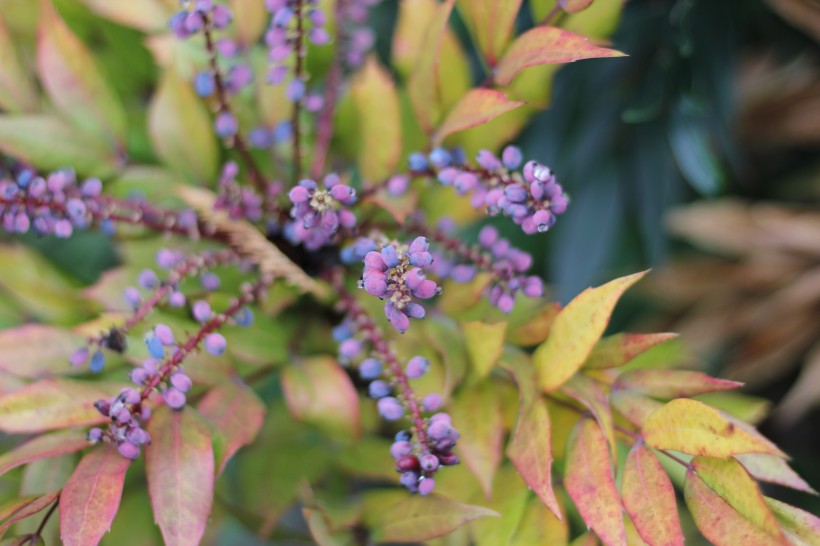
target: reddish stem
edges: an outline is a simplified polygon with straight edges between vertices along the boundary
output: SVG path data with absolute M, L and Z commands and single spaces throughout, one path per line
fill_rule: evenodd
M 340 303 L 373 346 L 373 351 L 384 361 L 391 373 L 411 414 L 411 418 L 417 439 L 422 446 L 427 446 L 427 440 L 421 408 L 402 366 L 394 352 L 369 314 L 356 300 L 343 284 L 340 275 L 333 279 L 334 288 L 340 297 Z

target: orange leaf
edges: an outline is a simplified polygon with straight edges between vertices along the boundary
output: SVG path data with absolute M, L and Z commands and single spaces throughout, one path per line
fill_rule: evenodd
M 764 497 L 765 501 L 772 510 L 779 522 L 784 533 L 792 544 L 799 545 L 806 544 L 810 546 L 818 546 L 820 543 L 820 518 L 812 514 L 772 498 Z
M 717 546 L 736 546 L 740 544 L 744 546 L 773 546 L 772 537 L 746 519 L 729 505 L 723 498 L 710 488 L 693 470 L 689 469 L 686 474 L 684 485 L 684 497 L 688 508 L 698 528 L 706 538 Z
M 110 397 L 112 392 L 117 393 L 124 385 L 100 382 L 93 383 L 63 379 L 50 379 L 40 381 L 0 398 L 0 430 L 11 433 L 29 433 L 78 426 L 97 424 L 106 422 L 107 418 L 100 414 L 93 405 L 97 400 Z
M 78 451 L 90 445 L 84 432 L 76 431 L 61 431 L 36 437 L 0 456 L 0 475 L 4 474 L 14 468 L 40 459 L 54 457 Z
M 790 467 L 786 461 L 781 458 L 765 454 L 752 453 L 734 456 L 741 463 L 751 476 L 758 480 L 767 482 L 774 483 L 809 493 L 816 494 L 818 493 L 813 489 Z
M 551 327 L 550 335 L 546 341 L 537 348 L 533 356 L 533 361 L 538 377 L 538 383 L 543 390 L 553 391 L 562 385 L 577 372 L 589 355 L 605 330 L 614 307 L 623 292 L 645 275 L 645 271 L 617 279 L 599 287 L 587 289 L 576 297 L 564 308 L 559 312 Z
M 642 433 L 647 445 L 656 449 L 670 449 L 689 454 L 724 458 L 743 453 L 765 453 L 782 456 L 782 452 L 773 444 L 748 427 L 727 418 L 717 410 L 697 401 L 684 398 L 673 400 L 662 407 L 648 417 L 643 425 Z
M 642 427 L 649 416 L 663 406 L 662 403 L 630 391 L 618 390 L 613 390 L 610 395 L 611 403 L 613 408 L 627 419 L 631 423 L 638 427 Z
M 447 27 L 447 23 L 454 4 L 455 0 L 448 0 L 439 6 L 435 15 L 429 24 L 422 48 L 414 69 L 407 84 L 410 101 L 419 124 L 428 133 L 432 132 L 441 115 L 441 100 L 439 94 L 439 81 L 438 68 L 440 57 L 440 51 Z
M 509 100 L 505 93 L 490 89 L 477 88 L 470 91 L 450 110 L 433 137 L 433 145 L 438 145 L 449 135 L 457 132 L 484 124 L 503 114 L 523 105 L 523 102 Z
M 459 0 L 458 7 L 465 21 L 470 29 L 470 33 L 489 66 L 495 66 L 509 40 L 522 0 Z
M 735 389 L 741 387 L 743 383 L 715 378 L 701 372 L 684 370 L 661 370 L 648 369 L 626 372 L 616 380 L 616 388 L 625 388 L 657 398 L 668 399 L 689 397 L 710 392 Z
M 265 413 L 265 406 L 252 390 L 246 386 L 230 381 L 210 390 L 200 403 L 198 407 L 199 412 L 225 437 L 225 446 L 217 465 L 217 475 L 221 474 L 226 464 L 239 448 L 253 442 L 263 424 Z
M 598 383 L 584 375 L 579 374 L 574 376 L 562 387 L 561 391 L 577 401 L 590 410 L 607 438 L 613 457 L 616 455 L 616 449 L 612 415 L 607 395 Z
M 496 68 L 495 81 L 498 85 L 504 86 L 509 85 L 517 74 L 522 70 L 528 67 L 549 64 L 562 64 L 584 59 L 608 57 L 620 57 L 626 54 L 610 49 L 602 48 L 589 43 L 587 39 L 568 31 L 553 27 L 536 27 L 517 38 L 510 47 Z
M 674 490 L 671 482 L 656 455 L 641 442 L 637 442 L 630 451 L 623 469 L 622 490 L 623 505 L 643 540 L 650 544 L 668 546 L 685 544 L 679 522 Z
M 536 399 L 527 404 L 522 396 L 520 412 L 512 438 L 507 448 L 506 454 L 513 463 L 526 483 L 539 497 L 551 512 L 560 520 L 562 519 L 560 507 L 554 493 L 552 485 L 551 469 L 553 460 L 552 452 L 551 427 L 549 416 L 544 401 Z
M 626 545 L 626 539 L 621 502 L 615 485 L 607 440 L 604 434 L 596 422 L 589 418 L 582 418 L 575 427 L 569 439 L 564 483 L 568 494 L 575 504 L 587 525 L 596 533 L 607 546 Z
M 119 508 L 124 484 L 125 475 L 131 461 L 121 456 L 112 446 L 101 446 L 85 455 L 65 485 L 59 499 L 60 515 L 60 532 L 63 543 L 69 546 L 96 545 L 111 528 L 111 524 Z
M 151 436 L 151 442 L 145 450 L 145 464 L 149 491 L 155 519 L 166 543 L 177 546 L 198 545 L 203 535 L 211 511 L 214 483 L 214 459 L 209 428 L 192 408 L 187 407 L 180 411 L 172 411 L 166 406 L 162 406 L 154 414 L 149 422 L 148 431 Z
M 652 347 L 677 337 L 677 334 L 671 333 L 642 334 L 636 333 L 621 333 L 603 338 L 594 348 L 584 363 L 582 368 L 589 369 L 599 369 L 619 367 L 628 363 L 634 358 Z

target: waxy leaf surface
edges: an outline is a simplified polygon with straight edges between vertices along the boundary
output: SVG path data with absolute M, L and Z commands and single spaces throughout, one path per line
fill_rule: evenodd
M 637 370 L 627 372 L 620 376 L 616 383 L 616 388 L 625 388 L 654 397 L 667 399 L 689 397 L 710 392 L 735 389 L 740 388 L 743 384 L 738 382 L 715 378 L 701 372 L 685 370 Z
M 676 399 L 668 403 L 649 416 L 644 423 L 642 432 L 647 445 L 656 449 L 670 449 L 690 454 L 724 458 L 743 453 L 765 453 L 773 455 L 781 455 L 780 450 L 762 437 L 756 436 L 739 424 L 728 419 L 717 410 L 697 401 L 688 399 Z
M 510 100 L 505 93 L 490 89 L 473 89 L 466 94 L 448 113 L 433 137 L 434 145 L 440 144 L 448 135 L 486 123 L 524 104 L 518 101 Z
M 482 378 L 488 375 L 502 353 L 507 323 L 501 322 L 491 324 L 478 321 L 461 323 L 466 349 L 477 377 Z
M 624 507 L 631 518 L 640 536 L 649 544 L 660 546 L 683 546 L 684 540 L 679 521 L 674 489 L 668 476 L 656 455 L 641 442 L 637 442 L 631 450 L 624 465 L 621 490 Z
M 614 481 L 609 447 L 605 436 L 596 421 L 584 417 L 573 430 L 567 448 L 566 465 L 564 483 L 568 494 L 575 504 L 587 525 L 609 546 L 627 546 L 623 519 L 621 501 Z
M 162 406 L 154 414 L 149 422 L 148 431 L 151 436 L 151 444 L 145 448 L 145 464 L 149 491 L 155 519 L 159 526 L 166 544 L 177 546 L 194 546 L 200 543 L 211 512 L 214 483 L 214 460 L 210 429 L 190 406 L 178 412 L 170 410 L 167 406 Z
M 42 324 L 28 324 L 0 331 L 0 369 L 17 376 L 34 379 L 55 375 L 62 375 L 78 369 L 68 366 L 68 356 L 85 342 L 84 338 L 68 330 Z
M 537 348 L 533 356 L 533 361 L 538 377 L 538 382 L 543 390 L 552 391 L 558 388 L 577 372 L 589 355 L 605 330 L 614 307 L 623 292 L 642 277 L 646 273 L 639 273 L 614 280 L 600 287 L 587 289 L 575 298 L 559 313 L 552 324 L 549 338 Z
M 109 530 L 120 505 L 126 472 L 132 461 L 123 457 L 112 446 L 102 445 L 85 455 L 65 485 L 60 496 L 60 532 L 63 543 L 68 546 L 79 546 L 96 545 Z
M 517 38 L 509 48 L 496 68 L 495 77 L 496 83 L 503 86 L 510 84 L 517 74 L 522 70 L 528 67 L 549 64 L 563 64 L 583 59 L 607 57 L 620 57 L 625 55 L 621 52 L 592 45 L 586 38 L 559 28 L 542 26 L 531 29 Z

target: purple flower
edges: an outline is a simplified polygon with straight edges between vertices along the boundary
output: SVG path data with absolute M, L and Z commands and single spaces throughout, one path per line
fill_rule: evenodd
M 340 227 L 351 228 L 355 225 L 355 217 L 351 211 L 340 207 L 351 205 L 356 202 L 356 191 L 351 187 L 341 183 L 337 175 L 331 173 L 324 178 L 322 189 L 314 180 L 304 179 L 288 193 L 293 206 L 290 214 L 294 221 L 286 226 L 286 234 L 294 244 L 302 243 L 310 250 L 315 250 L 329 243 Z

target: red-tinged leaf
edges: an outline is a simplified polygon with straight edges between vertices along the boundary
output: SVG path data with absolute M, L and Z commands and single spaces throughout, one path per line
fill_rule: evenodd
M 125 385 L 112 383 L 98 382 L 92 383 L 63 379 L 48 379 L 31 384 L 20 390 L 0 398 L 0 430 L 10 433 L 34 433 L 49 430 L 103 423 L 108 420 L 92 406 L 97 400 L 110 397 L 119 392 Z
M 505 321 L 492 324 L 479 321 L 462 322 L 461 327 L 464 337 L 464 343 L 471 361 L 473 370 L 478 378 L 486 377 L 490 372 L 502 353 L 507 324 Z
M 167 27 L 167 20 L 172 12 L 164 5 L 162 0 L 141 0 L 137 2 L 111 2 L 107 0 L 81 0 L 87 7 L 98 15 L 125 26 L 129 26 L 146 32 L 162 30 Z
M 772 498 L 764 497 L 765 502 L 770 507 L 781 526 L 782 530 L 791 543 L 796 546 L 820 546 L 820 518 L 812 514 Z
M 64 487 L 60 497 L 60 532 L 63 543 L 67 546 L 77 546 L 96 545 L 109 530 L 120 505 L 126 472 L 132 461 L 122 457 L 114 447 L 103 446 L 88 453 L 81 461 Z
M 561 386 L 575 374 L 589 355 L 605 330 L 614 307 L 623 292 L 646 274 L 643 272 L 614 280 L 600 287 L 587 289 L 575 298 L 563 309 L 559 312 L 552 325 L 549 338 L 537 348 L 533 356 L 533 361 L 538 377 L 538 382 L 543 390 L 552 391 Z
M 225 438 L 224 450 L 219 460 L 216 461 L 217 475 L 221 474 L 226 464 L 240 447 L 251 444 L 256 437 L 263 423 L 265 415 L 265 406 L 255 393 L 249 387 L 233 382 L 226 382 L 208 392 L 199 404 L 198 410 Z
M 317 358 L 289 366 L 282 372 L 282 386 L 289 411 L 296 418 L 316 425 L 329 433 L 345 438 L 353 438 L 361 435 L 360 405 L 358 395 L 348 375 L 334 360 L 327 358 Z
M 500 516 L 497 512 L 480 506 L 464 504 L 436 496 L 422 497 L 416 495 L 406 497 L 401 501 L 387 505 L 379 513 L 366 515 L 368 526 L 372 531 L 371 539 L 377 542 L 419 542 L 445 535 L 471 521 L 479 518 Z
M 11 113 L 36 111 L 39 107 L 38 95 L 29 72 L 22 65 L 15 39 L 4 20 L 0 19 L 0 108 Z
M 749 473 L 753 477 L 758 480 L 781 485 L 816 495 L 818 493 L 792 469 L 784 459 L 775 456 L 763 454 L 742 454 L 735 457 Z
M 517 15 L 521 5 L 521 0 L 459 0 L 457 5 L 479 50 L 480 50 L 489 66 L 495 66 L 509 41 Z
M 550 512 L 539 499 L 531 498 L 528 506 L 525 511 L 519 526 L 508 546 L 556 545 L 566 545 L 569 540 L 569 529 L 566 522 L 558 519 Z
M 627 364 L 633 359 L 647 350 L 657 345 L 677 337 L 677 334 L 671 333 L 643 334 L 633 333 L 622 333 L 603 338 L 594 348 L 584 363 L 582 368 L 589 369 L 601 369 L 619 367 Z
M 380 65 L 375 56 L 370 56 L 362 68 L 353 79 L 351 84 L 352 96 L 358 112 L 358 130 L 360 137 L 358 158 L 363 178 L 370 182 L 378 182 L 388 177 L 394 170 L 400 159 L 402 147 L 401 121 L 399 101 L 395 86 L 389 73 Z
M 56 500 L 61 491 L 54 491 L 36 498 L 22 505 L 6 518 L 0 526 L 0 536 L 13 524 L 27 518 L 41 511 L 49 506 Z
M 562 387 L 561 392 L 576 400 L 588 409 L 596 420 L 604 433 L 614 458 L 616 454 L 616 448 L 612 414 L 608 398 L 606 393 L 599 384 L 587 376 L 578 374 L 574 376 Z
M 630 516 L 642 539 L 650 544 L 660 546 L 683 546 L 684 540 L 679 521 L 674 489 L 671 482 L 656 455 L 641 442 L 637 442 L 630 451 L 624 466 L 621 491 L 624 508 Z
M 705 393 L 740 388 L 743 383 L 715 378 L 701 372 L 684 370 L 655 370 L 646 369 L 626 372 L 618 378 L 615 387 L 628 389 L 657 398 L 666 399 L 690 397 Z
M 454 426 L 459 430 L 461 437 L 459 441 L 459 455 L 466 466 L 471 470 L 478 480 L 486 496 L 490 497 L 495 473 L 500 463 L 504 429 L 502 412 L 498 392 L 489 380 L 480 384 L 460 391 L 451 404 L 451 413 Z
M 114 149 L 123 149 L 127 137 L 126 116 L 118 97 L 96 65 L 93 56 L 86 46 L 73 34 L 54 9 L 50 0 L 41 0 L 40 6 L 37 59 L 38 74 L 48 95 L 59 111 L 77 127 L 107 143 Z
M 708 486 L 691 468 L 687 471 L 684 483 L 684 497 L 688 508 L 698 528 L 708 540 L 717 546 L 771 546 L 779 543 L 773 541 L 771 536 L 742 516 L 725 500 Z
M 211 511 L 214 483 L 214 461 L 210 430 L 208 426 L 192 408 L 188 407 L 176 413 L 166 406 L 161 406 L 149 420 L 148 431 L 151 436 L 151 443 L 145 448 L 145 462 L 148 484 L 155 520 L 159 526 L 166 544 L 177 546 L 198 545 L 203 535 Z
M 438 69 L 440 57 L 440 49 L 446 33 L 447 23 L 454 4 L 455 0 L 448 0 L 439 6 L 427 29 L 422 49 L 407 85 L 410 101 L 420 126 L 428 133 L 432 133 L 441 115 L 441 101 Z
M 61 431 L 36 437 L 12 450 L 5 453 L 0 457 L 0 475 L 4 474 L 14 468 L 41 459 L 54 457 L 78 451 L 90 445 L 84 432 L 76 431 Z
M 523 347 L 527 347 L 539 344 L 546 340 L 549 334 L 552 324 L 560 309 L 560 305 L 556 303 L 552 303 L 545 305 L 541 305 L 533 311 L 521 316 L 517 315 L 516 311 L 520 308 L 517 304 L 510 319 L 509 330 L 507 336 L 507 341 L 511 344 Z
M 518 37 L 509 48 L 496 68 L 495 77 L 495 82 L 502 86 L 509 85 L 519 72 L 528 67 L 549 64 L 562 64 L 584 59 L 608 57 L 620 57 L 626 54 L 615 50 L 599 47 L 589 43 L 586 38 L 559 28 L 541 26 L 533 29 Z
M 540 399 L 536 399 L 525 405 L 522 396 L 522 403 L 515 429 L 511 440 L 507 448 L 506 454 L 513 463 L 526 483 L 538 496 L 552 513 L 561 521 L 562 517 L 559 503 L 553 491 L 551 469 L 553 460 L 552 451 L 551 428 L 548 411 L 544 402 Z
M 148 130 L 154 149 L 167 165 L 173 167 L 193 180 L 212 180 L 216 174 L 218 150 L 211 120 L 205 107 L 199 99 L 189 83 L 181 79 L 170 67 L 163 77 L 149 107 L 148 118 Z
M 690 463 L 690 468 L 694 469 L 700 479 L 742 516 L 769 535 L 773 543 L 783 543 L 783 537 L 776 520 L 766 504 L 755 482 L 739 462 L 734 459 L 720 459 L 712 457 L 695 457 Z
M 0 370 L 25 378 L 37 379 L 58 374 L 76 373 L 80 369 L 69 366 L 68 357 L 72 352 L 85 344 L 85 338 L 64 329 L 42 324 L 29 324 L 19 327 L 6 329 L 0 332 Z
M 558 4 L 561 8 L 563 10 L 568 13 L 576 13 L 582 11 L 586 9 L 592 4 L 594 0 L 558 0 Z
M 610 395 L 610 400 L 613 408 L 630 422 L 638 427 L 642 427 L 649 416 L 663 406 L 662 403 L 639 394 L 630 391 L 618 390 L 613 390 Z
M 433 137 L 433 145 L 439 145 L 448 135 L 486 123 L 524 104 L 523 102 L 510 100 L 505 93 L 490 89 L 472 89 L 450 110 Z
M 596 533 L 607 546 L 627 545 L 622 513 L 622 506 L 614 481 L 610 452 L 606 438 L 596 421 L 588 418 L 582 418 L 573 430 L 568 443 L 564 483 L 568 494 L 575 504 L 587 525 Z
M 783 456 L 782 452 L 770 442 L 723 415 L 717 410 L 697 401 L 688 399 L 676 399 L 666 404 L 648 417 L 643 425 L 642 433 L 647 445 L 656 449 L 668 449 L 690 454 L 724 458 L 743 453 L 766 453 L 772 455 Z

